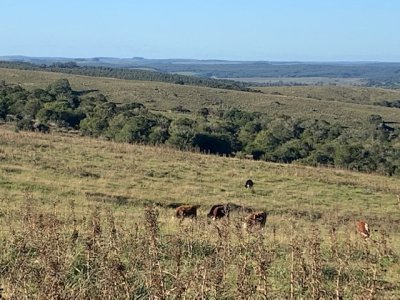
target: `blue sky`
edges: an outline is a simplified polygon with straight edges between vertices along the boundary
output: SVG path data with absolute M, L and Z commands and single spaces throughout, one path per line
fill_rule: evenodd
M 112 0 L 2 0 L 0 14 L 0 55 L 54 56 L 73 57 L 93 57 L 97 56 L 163 58 L 194 58 L 201 59 L 313 61 L 400 61 L 400 0 L 257 0 L 180 0 Z

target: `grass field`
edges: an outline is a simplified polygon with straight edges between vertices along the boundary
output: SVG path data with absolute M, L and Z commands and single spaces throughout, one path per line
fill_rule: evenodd
M 400 99 L 400 91 L 396 90 L 391 90 L 380 88 L 354 87 L 327 86 L 323 87 L 315 86 L 311 87 L 303 86 L 298 86 L 296 87 L 270 87 L 260 88 L 263 92 L 271 94 L 280 94 L 289 96 L 290 95 L 295 95 L 300 97 L 325 101 L 333 101 L 358 104 L 363 105 L 371 105 L 377 102 L 385 100 L 396 100 Z
M 168 148 L 121 144 L 68 134 L 43 134 L 12 131 L 3 124 L 0 128 L 0 249 L 0 284 L 6 299 L 38 298 L 43 299 L 102 299 L 107 298 L 156 299 L 239 299 L 286 298 L 329 299 L 341 297 L 363 299 L 398 299 L 400 295 L 400 269 L 399 204 L 396 196 L 400 194 L 400 179 L 369 174 L 355 173 L 344 170 L 276 164 L 176 151 Z M 242 214 L 232 214 L 230 221 L 210 222 L 205 216 L 213 203 L 234 203 L 270 212 L 265 230 L 249 233 L 241 229 Z M 175 203 L 200 204 L 198 220 L 179 223 L 174 217 L 174 209 L 168 207 Z M 354 233 L 354 222 L 359 219 L 367 220 L 372 230 L 372 240 L 365 241 Z M 256 183 L 252 191 L 245 189 L 243 185 L 249 177 Z
M 369 115 L 378 114 L 382 116 L 385 121 L 400 122 L 399 109 L 372 105 L 373 102 L 383 100 L 400 100 L 400 92 L 396 90 L 354 87 L 282 87 L 260 88 L 264 93 L 240 92 L 236 91 L 153 82 L 133 81 L 104 78 L 100 78 L 44 72 L 6 69 L 0 69 L 0 78 L 9 83 L 17 83 L 29 88 L 45 87 L 50 83 L 61 78 L 68 78 L 74 90 L 97 90 L 109 97 L 110 101 L 121 102 L 140 102 L 150 109 L 167 111 L 180 105 L 194 112 L 203 107 L 207 107 L 213 110 L 225 109 L 229 107 L 236 107 L 250 111 L 262 112 L 270 116 L 285 114 L 295 117 L 317 119 L 324 119 L 330 122 L 338 122 L 343 125 L 352 126 L 366 122 Z
M 323 77 L 244 77 L 238 78 L 220 78 L 223 79 L 235 80 L 237 81 L 255 83 L 261 84 L 265 83 L 274 84 L 278 83 L 291 84 L 295 83 L 297 84 L 316 85 L 321 84 L 327 85 L 334 84 L 340 86 L 356 86 L 361 85 L 365 83 L 365 79 L 359 78 L 343 78 L 337 77 L 339 78 Z

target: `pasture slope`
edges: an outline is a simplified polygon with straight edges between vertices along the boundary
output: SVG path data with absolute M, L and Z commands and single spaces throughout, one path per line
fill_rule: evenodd
M 271 117 L 284 114 L 294 117 L 312 119 L 323 119 L 332 123 L 337 122 L 345 126 L 357 126 L 361 123 L 366 123 L 369 115 L 380 114 L 385 121 L 400 122 L 400 115 L 397 108 L 378 106 L 372 104 L 385 100 L 400 100 L 400 91 L 377 88 L 351 87 L 278 87 L 254 88 L 262 92 L 243 92 L 213 88 L 190 86 L 157 82 L 150 82 L 94 77 L 37 71 L 29 71 L 0 68 L 0 79 L 5 80 L 6 83 L 19 84 L 26 88 L 45 88 L 51 83 L 61 78 L 67 78 L 74 90 L 85 91 L 90 90 L 103 93 L 111 101 L 119 103 L 141 102 L 149 109 L 160 111 L 168 111 L 176 107 L 181 106 L 195 113 L 201 108 L 206 107 L 212 111 L 225 110 L 231 107 L 239 108 L 246 111 L 261 112 Z
M 400 179 L 333 169 L 276 164 L 176 151 L 170 148 L 123 144 L 62 133 L 48 134 L 17 132 L 0 125 L 0 286 L 6 299 L 36 298 L 41 299 L 181 299 L 278 299 L 289 298 L 328 299 L 400 299 L 400 269 L 399 204 L 396 196 L 400 194 Z M 240 224 L 245 216 L 234 212 L 229 220 L 211 221 L 205 216 L 212 204 L 230 202 L 270 212 L 265 231 L 246 232 Z M 200 204 L 198 220 L 179 222 L 173 219 L 174 211 L 171 207 L 180 204 Z M 371 239 L 365 241 L 355 233 L 355 220 L 365 219 L 371 227 Z M 244 183 L 249 177 L 255 182 L 253 190 L 244 189 Z

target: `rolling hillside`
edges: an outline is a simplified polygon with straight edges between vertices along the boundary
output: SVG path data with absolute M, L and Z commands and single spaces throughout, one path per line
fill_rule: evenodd
M 45 134 L 22 132 L 17 133 L 2 125 L 0 131 L 0 221 L 1 227 L 0 284 L 4 289 L 4 296 L 20 298 L 28 293 L 41 297 L 63 293 L 65 297 L 84 298 L 111 295 L 178 295 L 176 287 L 184 281 L 188 286 L 182 292 L 188 297 L 204 296 L 217 297 L 228 295 L 235 297 L 246 294 L 281 298 L 293 295 L 311 297 L 311 280 L 323 280 L 326 297 L 332 297 L 337 292 L 348 297 L 365 297 L 369 294 L 394 299 L 400 295 L 398 258 L 400 246 L 398 217 L 399 211 L 396 195 L 400 194 L 399 179 L 339 170 L 267 163 L 176 151 L 169 148 L 122 144 L 68 134 Z M 265 231 L 246 234 L 240 230 L 241 214 L 232 213 L 229 224 L 222 220 L 210 223 L 205 216 L 212 204 L 229 202 L 260 210 L 266 210 L 270 214 Z M 181 224 L 175 219 L 173 206 L 179 204 L 201 204 L 197 223 L 185 221 Z M 365 242 L 354 234 L 354 222 L 359 219 L 368 220 L 372 231 L 372 241 Z M 205 277 L 201 290 L 191 283 L 194 279 L 192 271 Z M 114 277 L 119 279 L 116 285 L 107 285 L 110 272 L 115 272 L 114 265 L 119 267 Z M 301 274 L 299 270 L 308 270 L 317 261 L 319 266 L 314 275 Z M 256 182 L 253 191 L 245 189 L 243 183 L 250 177 Z M 268 262 L 261 270 L 254 266 L 264 261 L 262 254 L 268 253 Z M 211 265 L 224 261 L 219 274 Z M 291 279 L 291 266 L 300 273 Z M 158 261 L 161 273 L 157 273 L 154 264 Z M 153 255 L 162 255 L 162 259 L 153 260 Z M 339 252 L 331 251 L 333 242 Z M 177 274 L 176 264 L 183 264 Z M 371 292 L 368 288 L 372 283 L 375 289 Z M 291 252 L 291 245 L 300 248 Z M 332 228 L 337 240 L 332 240 Z M 240 265 L 249 269 L 242 272 Z M 290 263 L 290 254 L 296 259 Z M 340 285 L 334 285 L 338 277 Z M 156 246 L 150 241 L 156 239 Z
M 208 107 L 213 110 L 224 109 L 228 107 L 236 107 L 245 110 L 264 113 L 270 116 L 285 114 L 298 118 L 321 119 L 331 122 L 337 122 L 346 126 L 352 126 L 366 122 L 369 115 L 378 114 L 382 116 L 385 121 L 400 122 L 399 109 L 372 105 L 375 100 L 400 100 L 400 92 L 393 90 L 351 87 L 306 87 L 284 88 L 262 88 L 263 93 L 254 93 L 188 86 L 155 82 L 148 82 L 112 79 L 52 73 L 37 71 L 27 71 L 8 69 L 0 69 L 0 78 L 10 83 L 19 84 L 28 88 L 40 87 L 44 88 L 50 83 L 61 78 L 68 78 L 74 90 L 96 90 L 106 95 L 113 101 L 121 103 L 138 102 L 145 104 L 150 109 L 167 111 L 180 105 L 192 111 L 196 111 L 203 107 Z

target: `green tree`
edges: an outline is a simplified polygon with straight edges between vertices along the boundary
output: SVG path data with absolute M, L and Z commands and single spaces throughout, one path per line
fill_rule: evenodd
M 74 110 L 69 107 L 67 103 L 63 102 L 51 102 L 45 104 L 37 113 L 37 117 L 40 122 L 44 123 L 53 122 L 60 126 L 69 127 L 77 127 L 84 118 L 86 117 L 84 113 L 78 110 Z
M 81 131 L 86 135 L 99 136 L 108 128 L 108 119 L 102 116 L 96 115 L 94 116 L 88 117 L 82 120 L 79 125 Z
M 197 125 L 195 121 L 187 118 L 180 118 L 173 121 L 170 126 L 169 130 L 170 136 L 167 143 L 180 149 L 187 149 L 192 148 L 193 140 L 195 133 L 194 127 Z
M 259 116 L 259 114 L 250 112 L 243 111 L 237 108 L 232 108 L 228 110 L 226 110 L 223 114 L 223 119 L 227 120 L 238 126 L 243 126 L 249 122 L 252 121 Z
M 95 110 L 96 106 L 100 106 L 102 104 L 107 103 L 107 98 L 102 94 L 97 94 L 95 95 L 85 96 L 80 98 L 79 108 L 88 115 L 93 115 Z M 115 110 L 115 105 L 114 108 Z
M 168 129 L 162 126 L 154 126 L 151 130 L 151 131 L 148 137 L 148 142 L 153 145 L 155 145 L 164 144 L 168 139 L 170 137 Z
M 245 126 L 241 127 L 238 133 L 238 140 L 240 143 L 242 148 L 246 149 L 246 147 L 252 143 L 255 139 L 257 135 L 262 129 L 261 123 L 258 121 L 253 121 L 246 123 Z
M 24 115 L 29 116 L 32 118 L 35 118 L 38 112 L 43 108 L 44 104 L 41 100 L 33 98 L 33 99 L 28 100 L 25 104 L 23 111 Z
M 108 132 L 112 132 L 116 141 L 132 143 L 132 142 L 143 143 L 147 143 L 148 139 L 151 129 L 155 124 L 154 120 L 143 115 L 132 116 L 128 116 L 121 114 L 111 120 Z
M 334 161 L 335 161 L 335 165 L 359 171 L 372 171 L 376 170 L 376 166 L 371 155 L 369 151 L 365 149 L 361 144 L 345 144 L 337 146 Z
M 304 128 L 304 130 L 301 135 L 302 140 L 308 140 L 314 144 L 324 143 L 328 141 L 332 140 L 340 136 L 342 129 L 339 125 L 332 125 L 328 122 L 323 120 L 308 120 L 310 121 L 303 122 L 300 126 Z
M 334 164 L 334 160 L 336 149 L 334 144 L 333 144 L 327 143 L 329 144 L 324 144 L 319 146 L 316 150 L 311 152 L 310 155 L 302 162 L 316 166 L 319 165 L 328 165 L 333 166 Z
M 278 140 L 282 143 L 290 140 L 295 138 L 299 138 L 302 133 L 305 129 L 301 126 L 299 121 L 291 118 L 287 116 L 283 116 L 271 121 L 268 128 L 269 128 L 269 132 Z
M 106 131 L 109 126 L 109 121 L 116 113 L 116 105 L 110 102 L 106 102 L 97 105 L 94 107 L 92 112 L 84 119 L 80 122 L 79 126 L 83 133 L 88 135 L 99 136 Z
M 298 139 L 294 139 L 287 142 L 278 147 L 271 155 L 271 160 L 286 163 L 290 163 L 294 161 L 308 156 L 312 148 L 308 143 Z
M 50 102 L 55 101 L 55 97 L 47 92 L 46 90 L 40 89 L 34 89 L 29 97 L 30 100 L 34 99 L 39 100 L 44 103 L 46 102 Z
M 280 140 L 273 135 L 269 130 L 262 130 L 257 134 L 255 139 L 253 143 L 252 143 L 247 147 L 246 148 L 246 152 L 250 152 L 252 155 L 255 151 L 259 153 L 260 153 L 260 151 L 264 154 L 268 153 L 272 153 L 280 144 Z
M 72 93 L 72 89 L 68 80 L 66 79 L 59 79 L 54 82 L 47 87 L 47 92 L 52 95 L 54 96 L 62 94 L 67 95 L 71 95 Z

